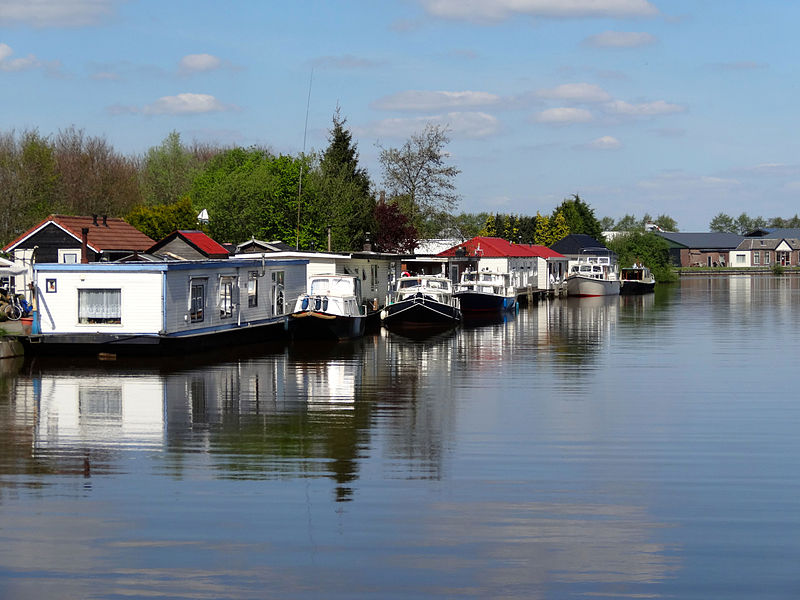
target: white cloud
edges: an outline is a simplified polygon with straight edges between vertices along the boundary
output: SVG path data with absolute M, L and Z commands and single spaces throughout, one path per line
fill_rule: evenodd
M 410 90 L 383 97 L 372 104 L 374 108 L 385 110 L 425 111 L 433 111 L 451 108 L 464 108 L 493 105 L 500 101 L 500 96 L 484 92 L 462 91 L 451 92 L 447 91 L 426 91 Z
M 206 94 L 184 93 L 173 96 L 165 96 L 144 107 L 118 106 L 109 107 L 108 111 L 113 115 L 126 114 L 167 115 L 187 115 L 238 110 L 238 107 L 231 105 L 225 105 L 213 96 Z
M 600 150 L 615 150 L 621 148 L 622 145 L 620 141 L 612 136 L 603 136 L 589 142 L 585 145 L 586 148 Z
M 595 47 L 616 48 L 626 48 L 639 47 L 655 43 L 656 39 L 653 35 L 643 32 L 628 32 L 607 31 L 589 37 L 584 40 L 585 44 Z
M 0 71 L 18 71 L 35 68 L 42 66 L 42 62 L 37 59 L 33 54 L 22 58 L 11 58 L 13 51 L 11 47 L 4 43 L 0 43 Z
M 38 27 L 65 27 L 94 25 L 113 12 L 114 0 L 1 0 L 0 5 L 0 24 L 8 24 L 21 23 Z
M 580 102 L 604 102 L 610 100 L 611 96 L 607 92 L 597 85 L 586 83 L 574 83 L 570 84 L 563 84 L 550 89 L 537 90 L 536 95 L 542 98 L 565 100 L 570 100 Z
M 640 117 L 645 117 L 679 113 L 686 111 L 686 107 L 681 105 L 669 103 L 662 100 L 651 102 L 632 104 L 621 100 L 605 103 L 604 108 L 608 113 L 625 116 Z
M 451 19 L 475 21 L 500 21 L 516 15 L 525 15 L 537 17 L 570 18 L 585 18 L 589 17 L 612 18 L 645 17 L 658 15 L 660 11 L 648 0 L 474 0 L 420 0 L 424 9 L 433 16 Z
M 217 69 L 222 65 L 222 61 L 218 57 L 208 54 L 192 54 L 184 56 L 180 61 L 179 66 L 180 72 L 187 74 L 189 73 L 211 71 Z
M 399 138 L 406 138 L 415 133 L 419 132 L 428 124 L 435 124 L 447 127 L 452 137 L 470 138 L 475 139 L 488 137 L 497 133 L 500 128 L 500 122 L 496 117 L 482 112 L 451 112 L 441 115 L 434 115 L 409 118 L 395 118 L 382 120 L 364 129 L 354 128 L 359 135 L 364 136 Z
M 536 121 L 542 123 L 567 124 L 570 123 L 583 123 L 592 121 L 593 117 L 591 112 L 585 109 L 561 107 L 544 110 L 535 116 Z

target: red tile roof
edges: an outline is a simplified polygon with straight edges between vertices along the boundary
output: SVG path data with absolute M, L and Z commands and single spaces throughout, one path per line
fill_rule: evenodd
M 495 257 L 540 257 L 545 258 L 556 257 L 562 257 L 562 255 L 544 246 L 524 244 L 514 244 L 502 238 L 478 236 L 442 252 L 436 255 L 442 257 L 451 257 L 456 256 L 456 251 L 460 248 L 466 248 L 468 256 Z
M 229 251 L 220 244 L 201 231 L 193 230 L 181 230 L 176 232 L 182 237 L 201 251 L 209 256 L 214 255 L 222 255 L 227 258 Z
M 148 252 L 153 253 L 178 238 L 204 255 L 209 258 L 228 258 L 230 253 L 227 249 L 204 233 L 196 230 L 178 230 L 173 232 L 149 247 Z
M 48 224 L 53 223 L 60 227 L 80 241 L 82 237 L 82 228 L 88 228 L 88 245 L 91 250 L 98 252 L 116 250 L 144 251 L 153 244 L 153 240 L 122 219 L 98 216 L 81 216 L 51 215 L 27 231 L 3 248 L 4 251 L 8 251 L 27 238 Z

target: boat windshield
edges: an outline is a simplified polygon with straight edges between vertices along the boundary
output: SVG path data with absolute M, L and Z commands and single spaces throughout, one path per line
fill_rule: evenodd
M 352 277 L 320 277 L 311 279 L 309 287 L 309 293 L 314 296 L 318 295 L 339 296 L 350 296 L 354 295 L 354 281 Z

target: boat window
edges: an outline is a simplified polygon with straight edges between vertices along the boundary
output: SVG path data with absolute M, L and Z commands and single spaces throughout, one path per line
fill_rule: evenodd
M 195 323 L 204 321 L 205 292 L 206 279 L 194 279 L 190 281 L 190 297 L 189 310 L 190 322 Z
M 82 324 L 121 324 L 121 289 L 78 289 L 78 321 Z
M 359 280 L 349 277 L 322 277 L 312 279 L 309 289 L 310 295 L 327 295 L 344 296 L 353 295 L 354 282 L 361 284 Z
M 248 274 L 248 282 L 247 286 L 248 300 L 248 308 L 257 307 L 258 303 L 258 271 L 250 271 Z
M 233 313 L 233 289 L 234 277 L 225 276 L 220 278 L 219 289 L 219 315 L 222 319 L 231 317 Z

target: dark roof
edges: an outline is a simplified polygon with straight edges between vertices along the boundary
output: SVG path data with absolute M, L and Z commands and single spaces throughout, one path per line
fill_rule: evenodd
M 697 233 L 655 232 L 654 232 L 676 246 L 695 249 L 716 250 L 733 250 L 741 243 L 743 236 L 733 233 L 707 232 Z
M 79 216 L 51 215 L 4 247 L 3 251 L 9 251 L 47 225 L 53 223 L 81 242 L 83 227 L 88 229 L 87 239 L 89 248 L 95 252 L 122 250 L 145 250 L 153 244 L 153 240 L 122 219 L 98 216 Z
M 781 238 L 792 238 L 796 239 L 800 238 L 800 229 L 794 228 L 758 228 L 745 234 L 745 237 L 758 237 Z
M 147 253 L 155 254 L 158 250 L 174 240 L 179 238 L 187 244 L 208 258 L 227 258 L 229 254 L 228 250 L 204 233 L 196 230 L 178 230 L 170 234 L 147 249 Z
M 502 238 L 478 236 L 450 248 L 435 255 L 441 257 L 454 257 L 460 248 L 464 248 L 469 256 L 494 257 L 540 257 L 545 258 L 562 256 L 548 247 L 525 244 L 514 244 Z
M 235 254 L 239 254 L 257 252 L 283 252 L 295 250 L 295 247 L 278 240 L 268 242 L 260 240 L 252 239 L 236 245 Z
M 606 246 L 591 236 L 584 234 L 570 234 L 550 246 L 551 249 L 563 255 L 600 254 L 607 254 L 609 251 Z

